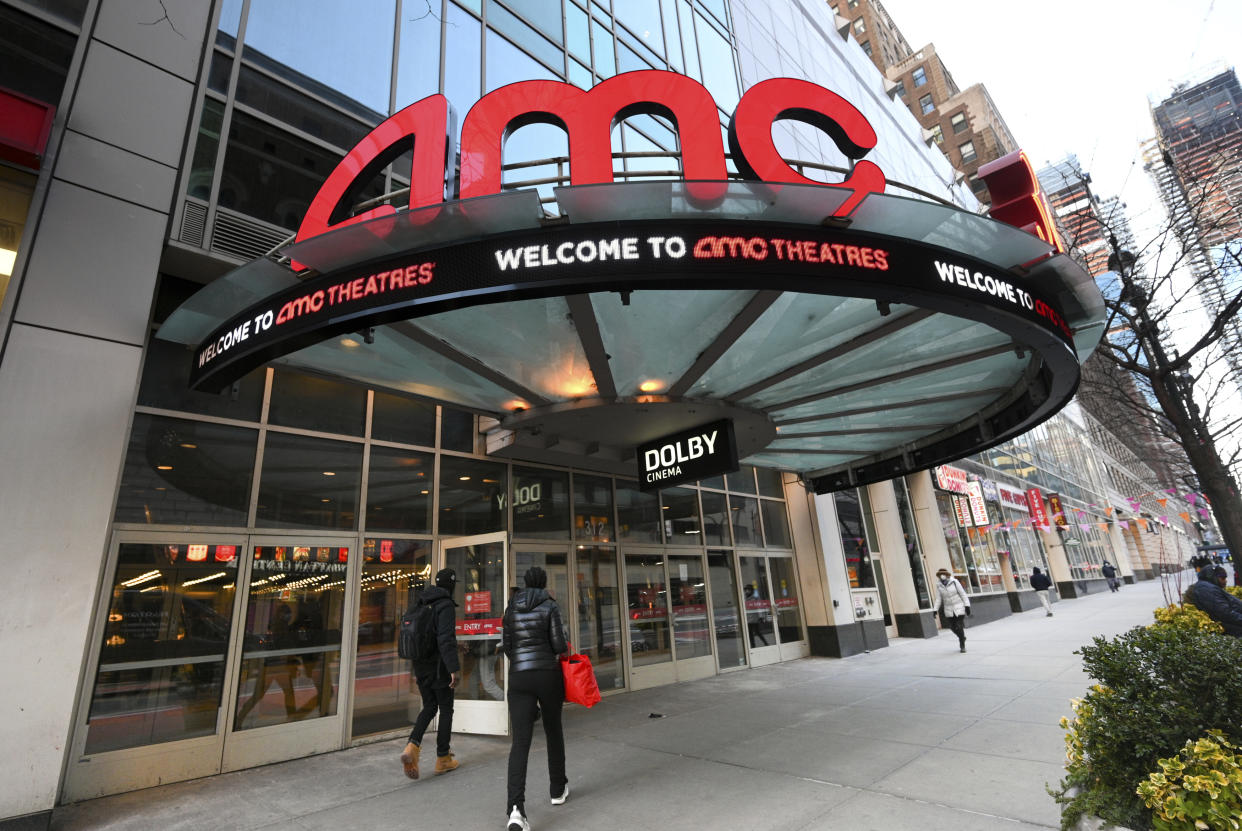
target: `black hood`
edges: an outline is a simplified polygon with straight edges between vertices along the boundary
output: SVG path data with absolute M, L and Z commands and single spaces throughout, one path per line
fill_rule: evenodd
M 1214 564 L 1209 564 L 1198 571 L 1198 579 L 1201 581 L 1208 581 L 1215 584 L 1217 579 L 1217 570 L 1224 572 L 1223 568 Z
M 441 599 L 447 598 L 456 605 L 455 601 L 453 601 L 449 592 L 438 586 L 432 586 L 425 588 L 420 597 L 419 602 L 423 604 L 430 604 Z
M 533 610 L 544 602 L 552 599 L 545 588 L 525 588 L 517 591 L 513 597 L 513 605 L 516 610 L 522 612 L 528 612 Z

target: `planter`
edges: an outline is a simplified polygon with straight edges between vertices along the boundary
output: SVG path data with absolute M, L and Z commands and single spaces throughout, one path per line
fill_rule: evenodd
M 1098 817 L 1091 815 L 1083 815 L 1072 828 L 1072 831 L 1134 831 L 1127 827 L 1119 826 L 1109 823 Z M 1070 797 L 1077 795 L 1081 790 L 1077 788 L 1071 788 L 1066 791 L 1066 795 Z

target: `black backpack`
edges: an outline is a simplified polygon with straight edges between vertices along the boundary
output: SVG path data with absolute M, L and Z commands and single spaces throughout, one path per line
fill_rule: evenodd
M 402 617 L 398 637 L 398 654 L 400 658 L 420 662 L 428 662 L 439 656 L 437 635 L 435 628 L 433 604 L 417 604 L 412 610 L 408 610 Z

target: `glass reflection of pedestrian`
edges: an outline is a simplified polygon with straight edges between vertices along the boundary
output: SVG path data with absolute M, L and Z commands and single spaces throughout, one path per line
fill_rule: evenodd
M 754 625 L 750 627 L 751 648 L 756 648 L 759 644 L 755 641 L 761 641 L 763 646 L 770 645 L 766 636 L 768 627 L 768 616 L 766 612 L 766 603 L 755 611 Z M 754 585 L 747 585 L 744 590 L 745 600 L 744 605 L 749 612 L 751 609 L 751 601 L 762 602 Z
M 293 655 L 283 654 L 263 658 L 259 664 L 259 671 L 252 694 L 239 710 L 236 719 L 236 727 L 240 727 L 251 712 L 266 695 L 273 680 L 283 693 L 286 716 L 292 718 L 297 710 L 293 686 L 293 677 L 296 670 L 296 659 Z M 275 608 L 268 633 L 270 648 L 280 651 L 287 649 L 292 645 L 292 629 L 293 611 L 287 603 L 281 603 Z
M 569 794 L 561 716 L 564 697 L 564 681 L 559 658 L 569 651 L 558 604 L 547 593 L 547 574 L 541 567 L 533 566 L 524 573 L 525 588 L 515 593 L 503 616 L 502 649 L 510 661 L 508 701 L 513 737 L 509 756 L 506 807 L 508 814 L 508 831 L 531 831 L 525 808 L 525 789 L 529 754 L 536 714 L 541 713 L 546 738 L 551 800 L 552 805 L 564 804 Z
M 942 568 L 937 571 L 937 596 L 934 609 L 941 612 L 948 626 L 959 639 L 960 652 L 966 653 L 965 619 L 971 612 L 969 598 L 957 579 L 952 577 L 947 569 Z

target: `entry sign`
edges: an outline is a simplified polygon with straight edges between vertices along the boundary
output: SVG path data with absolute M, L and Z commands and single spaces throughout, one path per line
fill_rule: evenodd
M 722 420 L 660 438 L 640 446 L 637 453 L 641 491 L 652 491 L 739 470 L 738 454 L 731 420 Z

